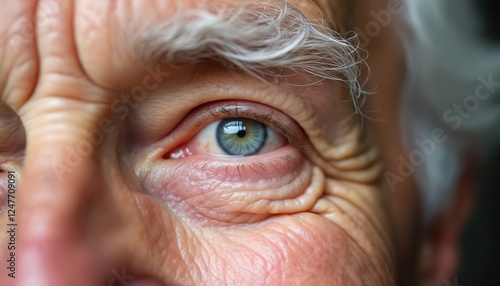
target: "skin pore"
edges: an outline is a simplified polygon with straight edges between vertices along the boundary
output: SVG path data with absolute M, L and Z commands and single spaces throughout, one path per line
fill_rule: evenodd
M 10 119 L 0 118 L 9 129 L 24 130 L 25 136 L 10 137 L 17 142 L 0 141 L 8 151 L 1 154 L 1 170 L 16 170 L 22 180 L 18 190 L 18 257 L 17 278 L 11 281 L 1 269 L 1 285 L 107 285 L 116 269 L 136 277 L 129 285 L 332 285 L 396 285 L 401 272 L 415 272 L 411 263 L 397 266 L 397 261 L 413 260 L 415 254 L 408 250 L 413 246 L 418 214 L 417 203 L 408 208 L 405 202 L 417 200 L 410 180 L 404 183 L 407 193 L 392 194 L 381 182 L 383 161 L 389 168 L 396 165 L 386 148 L 400 149 L 400 143 L 375 142 L 374 137 L 397 138 L 395 112 L 386 114 L 394 128 L 359 124 L 349 89 L 345 82 L 331 80 L 314 83 L 310 78 L 285 70 L 282 77 L 267 76 L 264 81 L 244 72 L 228 69 L 215 61 L 177 65 L 166 63 L 139 63 L 127 40 L 129 32 L 167 21 L 179 12 L 203 8 L 199 1 L 167 0 L 142 1 L 46 0 L 7 0 L 0 3 L 1 39 L 4 44 L 0 47 L 2 107 L 11 109 Z M 226 118 L 246 118 L 260 122 L 273 130 L 275 140 L 260 153 L 247 157 L 214 156 L 216 145 L 207 126 Z M 380 101 L 367 100 L 371 109 L 395 110 L 400 86 L 393 84 L 392 74 L 398 74 L 398 69 L 386 69 L 376 62 L 391 56 L 382 51 L 367 60 L 374 76 L 368 84 L 381 92 Z M 326 17 L 336 23 L 326 1 L 290 0 L 311 22 Z M 141 86 L 149 92 L 139 100 L 122 96 Z M 233 7 L 242 1 L 214 0 L 210 7 Z M 375 9 L 385 1 L 361 2 L 360 7 Z M 262 8 L 282 1 L 270 0 L 251 6 Z M 381 45 L 378 37 L 372 44 L 374 52 Z M 5 248 L 0 248 L 2 262 L 8 254 Z M 2 231 L 0 238 L 2 247 L 8 239 Z M 360 24 L 367 12 L 358 10 Z M 396 57 L 389 66 L 397 66 L 401 58 Z M 0 224 L 7 225 L 7 217 L 2 214 Z

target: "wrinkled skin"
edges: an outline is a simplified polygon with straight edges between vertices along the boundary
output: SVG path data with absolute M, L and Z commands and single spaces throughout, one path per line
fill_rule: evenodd
M 177 67 L 153 64 L 148 71 L 132 60 L 119 38 L 122 32 L 145 17 L 154 22 L 169 19 L 180 0 L 147 1 L 41 0 L 5 0 L 0 3 L 0 62 L 0 89 L 2 93 L 2 170 L 16 170 L 19 182 L 17 193 L 17 279 L 10 279 L 2 266 L 0 281 L 2 285 L 107 285 L 115 273 L 123 269 L 134 278 L 130 285 L 239 285 L 394 285 L 406 266 L 396 262 L 414 257 L 411 250 L 417 214 L 415 203 L 405 204 L 416 199 L 409 180 L 398 187 L 408 187 L 408 192 L 393 194 L 384 186 L 381 179 L 383 162 L 392 165 L 390 152 L 401 152 L 397 131 L 396 108 L 400 86 L 388 77 L 399 72 L 401 58 L 388 51 L 375 52 L 367 61 L 375 75 L 370 83 L 382 94 L 376 104 L 369 102 L 374 110 L 383 105 L 390 123 L 383 128 L 366 122 L 362 129 L 357 120 L 345 121 L 354 111 L 346 88 L 338 83 L 327 83 L 297 89 L 282 81 L 272 87 L 243 73 L 229 72 L 214 65 Z M 263 121 L 286 139 L 291 133 L 295 139 L 263 154 L 240 158 L 212 156 L 194 148 L 193 155 L 171 160 L 169 155 L 195 142 L 196 135 L 209 123 L 236 114 L 255 119 L 264 117 L 274 111 L 273 119 L 289 133 L 280 133 L 275 122 Z M 145 83 L 155 86 L 154 91 L 131 108 L 122 102 L 111 108 L 121 94 Z M 320 17 L 318 8 L 309 1 L 294 1 L 311 20 Z M 374 51 L 387 40 L 388 29 L 368 47 Z M 91 129 L 104 138 L 87 150 L 82 142 L 92 142 Z M 2 262 L 8 254 L 5 248 L 8 238 L 3 230 L 0 239 Z M 385 150 L 386 142 L 375 142 L 374 137 L 396 138 Z M 383 5 L 384 1 L 371 1 L 366 10 Z M 38 25 L 36 32 L 22 23 L 27 20 Z M 195 8 L 197 1 L 183 1 L 186 9 Z M 393 60 L 382 68 L 376 64 L 390 56 Z M 0 221 L 2 229 L 8 222 L 4 212 Z M 360 20 L 368 12 L 359 9 Z M 85 156 L 75 155 L 72 150 L 80 150 Z M 318 6 L 327 14 L 324 2 Z

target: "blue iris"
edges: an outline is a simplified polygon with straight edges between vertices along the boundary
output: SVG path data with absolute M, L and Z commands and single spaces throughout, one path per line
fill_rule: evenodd
M 229 118 L 221 120 L 217 128 L 217 132 L 216 136 L 219 146 L 229 155 L 249 156 L 258 153 L 263 147 L 267 138 L 267 127 L 263 124 L 257 121 L 244 118 Z

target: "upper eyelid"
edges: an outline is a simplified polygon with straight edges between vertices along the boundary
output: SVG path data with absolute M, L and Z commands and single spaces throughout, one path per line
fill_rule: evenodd
M 316 112 L 318 102 L 328 102 L 328 106 L 334 106 L 330 101 L 336 101 L 342 94 L 340 90 L 330 90 L 327 94 L 324 85 L 314 87 L 310 86 L 306 88 L 292 88 L 284 83 L 278 82 L 272 85 L 264 83 L 245 74 L 239 73 L 228 75 L 227 71 L 218 71 L 200 74 L 198 69 L 195 69 L 188 74 L 197 74 L 195 82 L 187 82 L 181 81 L 187 76 L 179 73 L 176 81 L 166 83 L 156 90 L 143 102 L 138 104 L 137 108 L 131 109 L 128 122 L 134 138 L 132 144 L 138 148 L 143 148 L 147 146 L 152 146 L 181 125 L 188 115 L 197 110 L 199 106 L 210 105 L 215 102 L 224 102 L 229 101 L 240 102 L 255 102 L 275 108 L 288 116 L 307 134 L 310 127 L 323 127 L 322 122 L 318 122 L 323 114 Z M 295 133 L 286 131 L 289 124 L 277 124 L 276 128 L 288 136 Z M 343 113 L 332 107 L 329 113 L 336 122 Z M 290 140 L 299 144 L 303 141 L 300 134 Z M 304 149 L 312 147 L 312 142 L 308 141 Z M 312 102 L 311 97 L 320 97 L 319 101 Z M 280 123 L 282 120 L 275 120 Z M 173 106 L 177 107 L 172 110 Z
M 252 119 L 265 123 L 269 124 L 276 129 L 281 133 L 292 143 L 296 143 L 297 137 L 293 133 L 280 123 L 280 121 L 273 119 L 273 114 L 277 111 L 274 107 L 270 113 L 262 113 L 252 112 L 244 113 L 240 114 L 240 110 L 239 110 L 237 105 L 235 105 L 234 108 L 227 108 L 222 105 L 209 111 L 214 117 L 219 118 L 217 114 L 213 112 L 220 109 L 221 113 L 228 115 L 232 117 L 244 117 L 241 115 L 245 115 Z
M 230 104 L 214 106 L 208 110 L 213 117 L 213 119 L 203 123 L 207 124 L 216 120 L 229 117 L 244 117 L 258 121 L 269 125 L 275 129 L 289 140 L 290 143 L 295 144 L 298 140 L 298 136 L 293 133 L 302 132 L 302 128 L 295 128 L 301 130 L 290 130 L 295 126 L 286 126 L 286 123 L 282 123 L 281 120 L 273 118 L 273 114 L 282 113 L 275 108 L 269 107 L 265 108 L 270 110 L 266 112 L 259 112 L 249 107 L 249 103 L 241 105 L 239 105 L 237 101 L 234 105 L 230 105 Z M 250 103 L 251 105 L 256 104 L 263 106 L 263 104 L 257 103 Z M 222 117 L 218 114 L 223 114 L 227 117 Z M 291 119 L 288 121 L 292 121 Z

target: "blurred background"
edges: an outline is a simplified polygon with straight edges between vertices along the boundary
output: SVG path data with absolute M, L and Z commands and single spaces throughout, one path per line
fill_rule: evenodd
M 470 220 L 466 228 L 465 233 L 462 239 L 462 260 L 457 275 L 458 285 L 450 284 L 454 286 L 462 285 L 467 286 L 500 285 L 500 182 L 498 172 L 500 168 L 500 148 L 498 148 L 495 155 L 492 156 L 485 162 L 480 171 L 480 184 L 477 196 L 477 202 Z
M 444 203 L 445 197 L 438 198 L 435 194 L 454 191 L 453 183 L 470 162 L 464 159 L 473 157 L 479 168 L 479 188 L 476 194 L 476 203 L 461 242 L 461 260 L 455 281 L 445 281 L 442 285 L 457 286 L 500 285 L 500 0 L 408 0 L 410 21 L 417 35 L 418 45 L 414 49 L 418 59 L 417 68 L 419 72 L 416 86 L 418 95 L 403 109 L 410 113 L 412 127 L 410 138 L 415 138 L 427 133 L 437 126 L 446 126 L 451 133 L 454 140 L 445 143 L 437 156 L 432 156 L 418 176 L 424 195 L 424 202 L 427 207 L 428 216 Z M 457 104 L 471 107 L 473 102 L 479 102 L 467 116 L 461 114 L 460 123 L 450 129 L 451 120 L 447 121 L 444 115 L 448 111 L 459 112 L 453 107 Z M 490 79 L 491 96 L 487 99 L 479 101 L 471 97 L 477 96 L 478 85 L 485 82 L 478 79 Z

